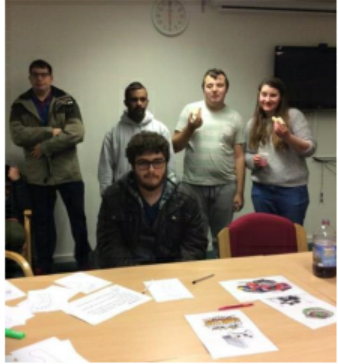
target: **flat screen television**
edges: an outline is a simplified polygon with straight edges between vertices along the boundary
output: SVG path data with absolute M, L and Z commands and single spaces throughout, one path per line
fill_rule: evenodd
M 275 57 L 274 72 L 275 76 L 283 80 L 287 87 L 289 102 L 289 106 L 307 110 L 316 109 L 336 109 L 336 48 L 328 47 L 324 43 L 316 47 L 280 46 L 275 46 Z

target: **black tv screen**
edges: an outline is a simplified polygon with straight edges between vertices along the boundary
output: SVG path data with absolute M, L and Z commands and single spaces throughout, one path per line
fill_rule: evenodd
M 336 109 L 336 48 L 320 45 L 316 47 L 275 46 L 275 76 L 283 80 L 287 87 L 290 106 L 302 109 Z

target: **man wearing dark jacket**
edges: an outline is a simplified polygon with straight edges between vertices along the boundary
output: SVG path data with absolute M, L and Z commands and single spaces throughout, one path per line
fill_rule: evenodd
M 145 131 L 133 136 L 128 145 L 126 151 L 127 158 L 132 167 L 132 171 L 125 175 L 117 182 L 107 189 L 103 197 L 98 218 L 97 235 L 97 247 L 99 258 L 99 264 L 101 268 L 184 261 L 201 259 L 205 258 L 207 246 L 207 238 L 204 233 L 202 216 L 198 198 L 189 186 L 173 183 L 167 176 L 167 167 L 170 155 L 168 141 L 162 136 L 154 132 Z
M 75 241 L 75 257 L 80 270 L 88 269 L 88 255 L 91 250 L 87 236 L 87 228 L 84 207 L 84 188 L 77 153 L 77 144 L 83 141 L 84 135 L 84 128 L 79 108 L 74 98 L 62 90 L 52 86 L 53 78 L 51 65 L 42 60 L 34 60 L 29 67 L 29 78 L 32 88 L 17 98 L 12 105 L 10 120 L 10 129 L 13 142 L 23 148 L 25 156 L 25 171 L 29 187 L 32 205 L 33 226 L 37 261 L 34 274 L 48 274 L 52 271 L 53 257 L 56 246 L 56 228 L 54 220 L 54 208 L 58 191 L 66 207 L 70 222 L 73 237 Z

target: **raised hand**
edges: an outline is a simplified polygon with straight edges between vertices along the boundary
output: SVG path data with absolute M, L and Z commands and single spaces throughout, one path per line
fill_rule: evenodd
M 203 122 L 201 115 L 201 108 L 200 108 L 196 111 L 198 112 L 193 112 L 189 115 L 188 122 L 189 127 L 195 130 L 196 129 L 202 126 Z

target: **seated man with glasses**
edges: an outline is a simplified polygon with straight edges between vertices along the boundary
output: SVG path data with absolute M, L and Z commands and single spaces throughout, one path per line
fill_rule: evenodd
M 167 177 L 167 168 L 170 155 L 169 150 L 169 143 L 166 138 L 154 132 L 144 131 L 132 137 L 126 149 L 126 155 L 132 169 L 113 185 L 108 188 L 103 197 L 98 218 L 97 235 L 97 247 L 99 259 L 99 264 L 101 268 L 182 261 L 204 259 L 207 247 L 207 238 L 204 232 L 201 208 L 198 198 L 190 187 L 182 184 L 176 184 Z

